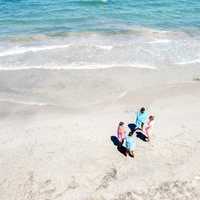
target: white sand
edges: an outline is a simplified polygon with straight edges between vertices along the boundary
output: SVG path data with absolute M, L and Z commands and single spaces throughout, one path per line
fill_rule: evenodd
M 6 71 L 0 71 L 0 200 L 51 200 L 55 199 L 62 200 L 152 200 L 187 200 L 200 200 L 200 124 L 200 81 L 192 79 L 200 75 L 200 68 L 185 68 L 162 70 L 150 70 L 125 68 L 77 71 L 54 71 L 40 70 Z M 113 144 L 109 137 L 115 134 L 119 120 L 127 123 L 133 122 L 135 113 L 141 106 L 147 107 L 149 113 L 153 113 L 156 117 L 155 125 L 152 131 L 151 142 L 147 144 L 136 137 L 136 157 L 133 159 L 122 155 Z

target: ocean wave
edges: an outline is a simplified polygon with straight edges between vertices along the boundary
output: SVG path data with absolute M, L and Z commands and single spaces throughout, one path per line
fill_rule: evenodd
M 163 40 L 168 39 L 176 39 L 192 37 L 198 37 L 200 32 L 200 30 L 191 31 L 187 30 L 188 31 L 182 30 L 170 30 L 158 29 L 150 27 L 140 26 L 131 26 L 126 24 L 120 23 L 107 25 L 113 27 L 113 30 L 107 31 L 109 30 L 99 31 L 91 30 L 78 32 L 66 31 L 59 32 L 43 33 L 39 33 L 23 35 L 15 35 L 7 37 L 0 37 L 1 42 L 5 41 L 10 42 L 26 42 L 45 41 L 49 41 L 59 39 L 61 40 L 69 38 L 70 39 L 76 38 L 77 39 L 82 38 L 89 39 L 87 38 L 102 37 L 108 37 L 125 36 L 142 37 L 152 39 L 159 39 Z
M 46 46 L 30 47 L 18 47 L 12 48 L 8 50 L 0 52 L 0 57 L 12 56 L 15 55 L 24 54 L 30 52 L 36 52 L 52 50 L 59 49 L 63 49 L 67 48 L 71 46 L 71 47 L 74 45 L 70 44 L 66 44 L 68 45 L 50 45 Z M 88 47 L 92 47 L 105 50 L 111 50 L 113 47 L 110 45 L 97 45 L 91 46 L 93 45 L 88 45 Z M 78 46 L 79 45 L 75 46 L 78 47 Z
M 107 3 L 109 1 L 107 0 L 83 0 L 75 2 L 79 5 L 83 5 L 90 6 L 96 5 L 104 3 Z
M 98 46 L 99 45 L 95 46 L 100 49 L 109 50 L 113 49 L 113 46 L 109 45 L 105 46 L 107 45 L 100 45 Z
M 56 45 L 52 46 L 43 46 L 39 47 L 41 46 L 35 47 L 16 47 L 6 51 L 0 52 L 0 57 L 15 55 L 19 54 L 23 54 L 29 52 L 35 52 L 48 50 L 52 50 L 56 49 L 65 48 L 69 47 L 71 45 Z
M 93 69 L 100 68 L 123 67 L 157 68 L 169 66 L 199 63 L 199 59 L 197 59 L 200 54 L 200 40 L 184 32 L 158 30 L 149 28 L 139 27 L 135 27 L 124 33 L 103 33 L 95 32 L 69 33 L 61 37 L 40 37 L 38 41 L 36 36 L 35 38 L 29 41 L 0 42 L 0 62 L 1 70 L 5 69 L 8 70 L 28 69 L 32 68 L 39 69 L 43 68 L 48 69 Z
M 148 42 L 149 44 L 162 43 L 170 43 L 172 41 L 168 39 L 158 39 L 156 40 L 155 40 Z

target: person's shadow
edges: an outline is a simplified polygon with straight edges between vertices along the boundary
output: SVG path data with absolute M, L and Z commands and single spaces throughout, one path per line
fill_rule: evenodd
M 147 142 L 148 141 L 148 137 L 145 135 L 139 130 L 137 131 L 136 132 L 136 137 L 142 140 L 142 141 Z
M 142 141 L 147 142 L 148 137 L 144 135 L 140 129 L 137 129 L 136 124 L 132 123 L 131 123 L 129 124 L 128 125 L 128 126 L 131 132 L 135 132 L 137 138 L 141 139 Z
M 122 146 L 121 142 L 119 140 L 116 136 L 111 136 L 111 140 L 116 147 L 117 145 L 117 150 L 122 154 L 125 156 L 127 156 L 127 152 L 126 154 L 127 151 L 126 148 Z
M 132 123 L 128 124 L 128 126 L 131 132 L 133 133 L 136 129 L 136 124 Z

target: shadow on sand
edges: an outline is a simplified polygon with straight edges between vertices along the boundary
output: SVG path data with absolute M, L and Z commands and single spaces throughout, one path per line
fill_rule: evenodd
M 136 131 L 136 137 L 140 139 L 145 142 L 147 142 L 148 137 L 145 135 L 140 131 Z
M 134 123 L 130 123 L 129 125 L 128 123 L 128 126 L 131 132 L 134 132 L 136 129 L 136 125 Z
M 134 133 L 135 132 L 137 138 L 141 139 L 142 141 L 147 142 L 148 137 L 144 135 L 140 129 L 137 129 L 135 124 L 134 123 L 130 124 L 132 123 L 128 124 L 128 126 L 130 130 L 130 131 Z
M 117 150 L 122 154 L 125 156 L 127 156 L 127 151 L 125 147 L 123 147 L 121 143 L 116 136 L 111 136 L 111 140 L 116 147 L 117 145 Z

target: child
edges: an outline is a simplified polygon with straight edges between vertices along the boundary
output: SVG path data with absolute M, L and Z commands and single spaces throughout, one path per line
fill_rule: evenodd
M 133 132 L 130 132 L 126 138 L 125 137 L 123 145 L 126 149 L 126 155 L 128 152 L 130 156 L 133 157 L 135 156 L 134 150 L 135 148 L 135 143 L 133 137 Z
M 146 137 L 146 141 L 150 141 L 149 132 L 153 125 L 155 117 L 151 115 L 150 115 L 148 119 L 147 125 L 145 126 L 144 133 L 147 138 Z
M 118 138 L 120 143 L 122 144 L 125 138 L 126 134 L 126 132 L 124 126 L 124 122 L 120 122 L 118 126 L 117 135 Z

